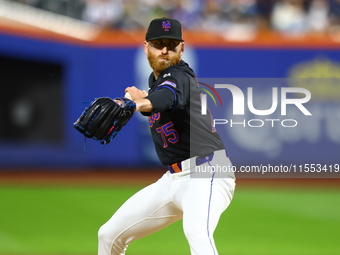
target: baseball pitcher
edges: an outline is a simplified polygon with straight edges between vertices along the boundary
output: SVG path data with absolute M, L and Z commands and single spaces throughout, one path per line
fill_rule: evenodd
M 224 146 L 219 136 L 213 128 L 210 114 L 202 115 L 201 111 L 200 90 L 193 70 L 182 59 L 185 43 L 182 37 L 181 24 L 177 20 L 165 18 L 159 18 L 151 21 L 147 31 L 144 46 L 144 50 L 153 71 L 149 78 L 149 92 L 140 90 L 135 87 L 126 87 L 124 99 L 111 100 L 116 113 L 108 123 L 110 123 L 101 136 L 94 137 L 106 145 L 115 136 L 117 125 L 119 130 L 130 119 L 134 112 L 139 112 L 148 118 L 151 134 L 159 160 L 165 167 L 165 172 L 159 180 L 141 190 L 128 199 L 99 230 L 98 237 L 98 255 L 124 255 L 129 243 L 158 231 L 175 222 L 182 219 L 184 232 L 192 255 L 217 255 L 213 234 L 221 215 L 229 205 L 234 195 L 235 183 L 234 173 L 226 171 L 218 173 L 215 166 L 222 166 L 227 167 L 231 165 Z M 90 138 L 93 131 L 87 132 L 88 121 L 92 127 L 97 121 L 97 116 L 111 116 L 111 111 L 102 106 L 91 108 L 92 115 L 86 119 L 85 123 L 79 124 L 79 119 L 75 124 L 76 128 L 86 136 Z M 89 113 L 88 109 L 83 115 Z

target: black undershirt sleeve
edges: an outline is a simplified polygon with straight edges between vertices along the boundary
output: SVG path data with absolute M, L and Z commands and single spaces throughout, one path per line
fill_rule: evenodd
M 149 99 L 152 104 L 153 107 L 152 112 L 160 112 L 173 109 L 175 98 L 174 92 L 175 91 L 170 88 L 164 86 L 158 90 L 145 97 L 145 98 Z

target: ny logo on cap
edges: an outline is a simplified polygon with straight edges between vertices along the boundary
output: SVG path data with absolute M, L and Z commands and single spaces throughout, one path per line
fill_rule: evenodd
M 162 26 L 163 30 L 167 32 L 167 30 L 168 32 L 171 27 L 171 25 L 170 21 L 162 21 Z

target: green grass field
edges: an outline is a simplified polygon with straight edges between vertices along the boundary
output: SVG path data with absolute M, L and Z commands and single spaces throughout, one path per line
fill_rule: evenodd
M 223 214 L 215 234 L 215 239 L 220 255 L 333 255 L 340 254 L 340 189 L 315 189 L 310 188 L 300 189 L 277 188 L 273 189 L 265 188 L 250 188 L 238 187 L 233 201 L 228 210 Z M 72 255 L 97 254 L 97 230 L 126 199 L 143 186 L 121 186 L 109 187 L 69 185 L 38 186 L 19 185 L 0 185 L 0 254 L 16 255 L 27 254 L 41 254 Z M 181 221 L 159 232 L 131 244 L 127 251 L 128 255 L 179 255 L 190 254 L 186 241 L 181 228 Z

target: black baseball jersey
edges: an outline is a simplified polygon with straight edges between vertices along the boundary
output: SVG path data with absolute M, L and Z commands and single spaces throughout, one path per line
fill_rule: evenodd
M 205 156 L 210 154 L 214 151 L 224 149 L 223 144 L 219 136 L 215 131 L 211 123 L 212 119 L 210 114 L 204 115 L 201 114 L 201 103 L 200 96 L 201 92 L 197 83 L 194 71 L 183 60 L 178 64 L 163 70 L 156 81 L 152 72 L 149 78 L 149 94 L 146 98 L 150 100 L 153 106 L 152 113 L 141 113 L 148 116 L 150 129 L 155 146 L 157 154 L 162 164 L 167 165 L 180 162 L 191 157 L 198 156 Z

